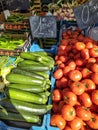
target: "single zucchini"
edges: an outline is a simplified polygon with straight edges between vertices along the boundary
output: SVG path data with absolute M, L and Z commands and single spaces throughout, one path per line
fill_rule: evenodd
M 31 123 L 30 123 L 23 121 L 18 121 L 6 120 L 2 120 L 3 122 L 9 126 L 21 128 L 23 128 L 27 130 L 29 130 L 33 124 Z M 36 123 L 36 125 L 41 125 L 38 123 Z M 35 124 L 35 123 L 34 122 L 34 124 Z
M 34 71 L 33 73 L 40 75 L 38 76 L 42 76 L 46 79 L 49 79 L 49 75 L 48 72 L 50 71 Z
M 27 84 L 36 85 L 34 84 L 39 85 L 45 85 L 46 83 L 45 79 L 44 81 L 40 79 L 29 76 L 28 76 L 21 74 L 20 74 L 11 73 L 6 76 L 7 81 L 11 82 L 9 83 L 14 83 Z
M 15 67 L 17 68 L 13 68 L 11 71 L 12 73 L 21 74 L 28 76 L 30 76 L 38 79 L 45 80 L 45 78 L 44 77 L 37 74 L 33 72 L 20 69 L 19 67 Z
M 9 88 L 6 92 L 9 98 L 13 99 L 22 100 L 20 101 L 30 102 L 38 104 L 46 104 L 46 103 L 48 99 L 47 98 L 43 98 L 39 95 L 35 93 L 32 93 L 17 89 Z
M 10 100 L 1 101 L 0 104 L 1 105 L 6 109 L 14 111 L 13 110 L 15 111 L 13 112 L 17 112 L 21 113 L 21 111 L 26 112 L 30 112 L 34 114 L 35 115 L 42 115 L 48 112 L 52 107 L 52 105 L 41 105 L 37 104 L 39 105 L 35 104 L 26 102 L 18 100 L 12 99 L 8 99 Z
M 41 56 L 30 55 L 32 54 L 28 52 L 21 52 L 20 55 L 21 58 L 31 60 L 37 61 L 41 61 L 42 60 Z
M 17 121 L 24 121 L 28 122 L 37 123 L 41 122 L 40 117 L 36 115 L 34 115 L 30 113 L 25 112 L 24 114 L 22 111 L 22 114 L 13 113 L 9 112 L 6 114 L 2 112 L 0 112 L 0 119 L 3 119 Z
M 20 66 L 19 68 L 24 70 L 33 71 L 49 71 L 50 69 L 48 66 L 44 65 L 35 65 L 37 66 L 33 65 L 28 65 L 30 66 Z
M 26 91 L 31 92 L 37 93 L 42 92 L 44 92 L 46 89 L 46 87 L 42 85 L 33 85 L 19 84 L 9 84 L 8 86 L 9 88 L 13 88 Z

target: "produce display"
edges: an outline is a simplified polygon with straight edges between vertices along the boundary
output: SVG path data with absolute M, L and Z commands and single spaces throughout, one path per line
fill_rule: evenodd
M 14 37 L 10 36 L 12 35 L 3 34 L 0 38 L 0 49 L 14 50 L 14 49 L 19 47 L 19 46 L 23 45 L 24 41 L 24 39 L 20 37 L 18 37 L 18 39 Z
M 74 31 L 70 29 L 64 32 L 62 32 L 62 38 L 60 42 L 60 44 L 58 48 L 58 52 L 56 56 L 55 57 L 56 70 L 54 71 L 53 75 L 56 81 L 55 82 L 55 88 L 52 92 L 52 101 L 53 107 L 51 112 L 51 116 L 50 125 L 53 126 L 57 127 L 61 130 L 69 130 L 67 129 L 74 130 L 94 130 L 94 129 L 98 130 L 98 87 L 97 89 L 98 83 L 98 42 L 93 40 L 87 36 L 84 36 L 81 30 L 77 28 Z
M 5 112 L 3 111 L 0 112 L 0 119 L 2 120 L 10 123 L 12 121 L 15 125 L 15 120 L 17 123 L 21 122 L 22 127 L 23 125 L 23 123 L 32 123 L 32 125 L 31 126 L 37 124 L 35 125 L 40 125 L 42 124 L 43 116 L 46 112 L 47 113 L 52 107 L 51 103 L 50 105 L 47 104 L 49 95 L 50 95 L 50 92 L 49 92 L 51 84 L 50 77 L 50 72 L 53 68 L 54 64 L 54 62 L 53 58 L 49 56 L 46 52 L 42 52 L 38 51 L 39 52 L 24 52 L 20 53 L 20 57 L 18 61 L 16 66 L 12 67 L 10 71 L 6 76 L 6 81 L 7 79 L 5 90 L 4 92 L 6 96 L 5 99 L 4 99 L 0 101 L 0 105 L 5 109 Z
M 9 17 L 8 15 L 7 22 L 15 22 L 13 23 L 18 22 L 23 22 L 24 19 L 28 17 L 25 15 L 19 14 L 21 15 L 17 14 L 13 13 L 15 14 L 11 14 Z

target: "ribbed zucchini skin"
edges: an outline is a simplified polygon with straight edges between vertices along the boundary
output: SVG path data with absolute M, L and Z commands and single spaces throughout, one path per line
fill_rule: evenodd
M 36 123 L 40 122 L 40 117 L 36 115 L 30 114 L 32 113 L 24 112 L 26 113 L 23 112 L 19 114 L 10 112 L 9 111 L 6 115 L 4 112 L 0 112 L 0 119 L 3 119 L 17 121 L 24 121 L 29 122 Z
M 17 68 L 13 68 L 11 71 L 12 73 L 21 74 L 28 76 L 29 76 L 43 80 L 45 80 L 45 78 L 44 77 L 37 74 L 33 72 L 20 69 L 18 66 Z
M 42 92 L 44 92 L 46 90 L 45 86 L 41 85 L 33 85 L 19 84 L 9 84 L 8 86 L 9 88 L 13 88 L 26 91 L 31 92 L 37 93 Z
M 42 105 L 38 104 L 30 103 L 18 100 L 12 99 L 8 99 L 10 100 L 1 101 L 0 104 L 1 105 L 6 109 L 9 111 L 13 110 L 11 111 L 18 113 L 25 112 L 29 112 L 34 114 L 35 115 L 42 115 L 48 112 L 52 107 L 52 105 L 45 105 L 47 104 L 44 105 L 40 104 Z
M 23 84 L 27 84 L 36 85 L 34 84 L 38 85 L 42 85 L 46 83 L 46 81 L 44 81 L 40 79 L 40 80 L 36 78 L 29 76 L 28 76 L 21 74 L 9 73 L 11 74 L 8 74 L 6 78 L 8 82 L 9 81 L 11 83 L 18 83 Z
M 9 88 L 6 92 L 9 98 L 14 99 L 21 100 L 22 101 L 34 103 L 39 104 L 46 104 L 47 100 L 46 98 L 42 98 L 41 96 L 37 94 L 24 91 L 17 89 Z

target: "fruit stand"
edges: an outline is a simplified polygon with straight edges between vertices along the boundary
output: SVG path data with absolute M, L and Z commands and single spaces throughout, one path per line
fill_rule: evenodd
M 6 8 L 3 7 L 6 1 L 2 0 L 1 5 L 1 10 L 0 15 L 3 15 L 0 18 L 0 26 L 3 25 L 0 29 L 0 130 L 67 130 L 98 130 L 98 87 L 97 89 L 98 83 L 98 37 L 97 33 L 98 29 L 98 24 L 97 22 L 98 18 L 97 14 L 98 10 L 98 4 L 97 0 L 82 0 L 84 1 L 78 0 L 58 0 L 51 0 L 51 3 L 49 3 L 50 0 L 46 2 L 43 0 L 30 0 L 30 8 L 23 10 L 23 8 L 28 7 L 22 5 L 20 10 L 20 5 L 15 5 L 15 7 L 7 2 L 11 8 L 7 9 L 10 15 L 6 17 L 4 12 Z M 12 8 L 17 8 L 16 10 L 12 10 Z M 45 6 L 48 9 L 44 9 Z M 11 2 L 15 2 L 14 0 Z

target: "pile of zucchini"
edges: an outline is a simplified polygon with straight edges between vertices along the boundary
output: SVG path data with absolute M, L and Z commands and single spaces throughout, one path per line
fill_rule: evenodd
M 52 107 L 51 103 L 50 105 L 47 104 L 50 93 L 49 91 L 50 89 L 51 84 L 50 77 L 50 73 L 54 66 L 54 62 L 53 58 L 49 56 L 46 52 L 42 51 L 43 52 L 38 51 L 40 52 L 23 52 L 19 55 L 22 59 L 17 65 L 16 67 L 12 69 L 10 73 L 8 74 L 6 78 L 9 83 L 6 87 L 5 93 L 7 98 L 1 101 L 0 100 L 0 105 L 4 108 L 6 109 L 7 113 L 1 112 L 0 113 L 0 119 L 1 119 L 8 122 L 10 125 L 10 121 L 12 124 L 16 124 L 13 122 L 17 122 L 22 125 L 23 125 L 23 122 L 26 123 L 41 125 L 43 119 L 43 115 L 49 111 Z

